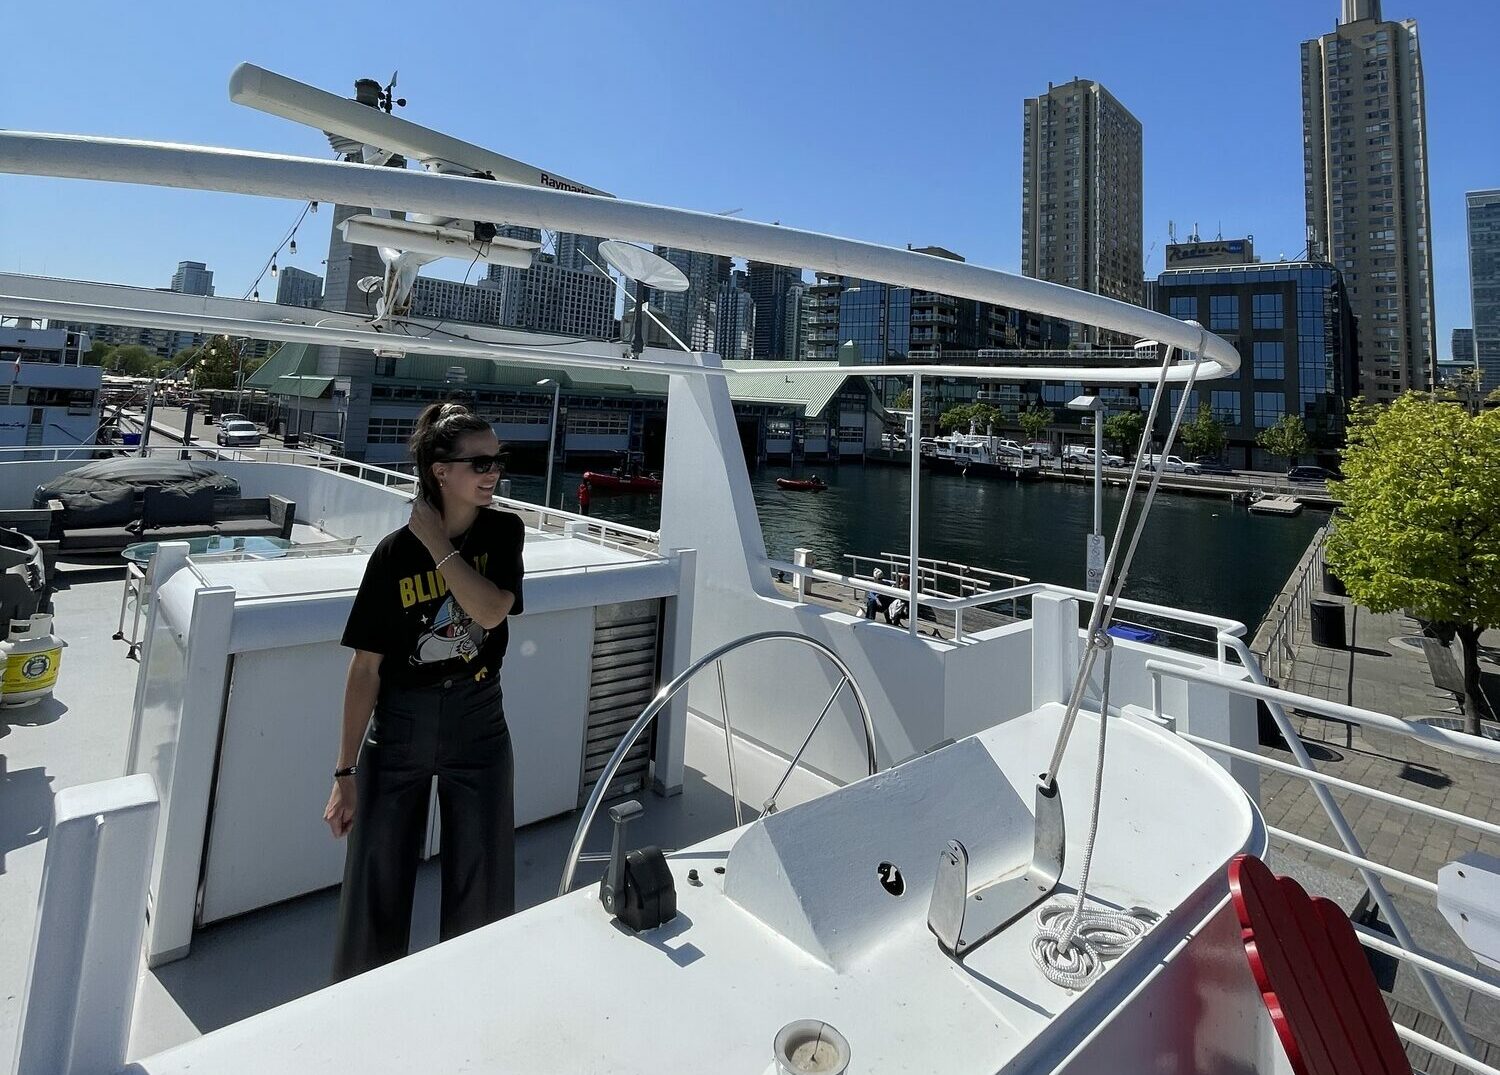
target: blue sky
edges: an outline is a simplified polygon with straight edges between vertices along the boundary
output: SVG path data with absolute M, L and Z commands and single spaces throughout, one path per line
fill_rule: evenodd
M 1019 270 L 1021 100 L 1075 76 L 1098 78 L 1143 121 L 1145 135 L 1145 244 L 1149 274 L 1160 270 L 1169 219 L 1184 237 L 1195 222 L 1204 236 L 1253 234 L 1261 257 L 1297 256 L 1304 246 L 1298 43 L 1333 27 L 1339 0 L 1064 0 L 946 4 L 436 3 L 103 4 L 17 4 L 7 15 L 8 54 L 0 72 L 0 127 L 214 144 L 327 156 L 318 133 L 229 104 L 225 87 L 233 65 L 245 59 L 342 93 L 362 74 L 384 78 L 399 67 L 404 115 L 630 198 L 713 211 L 741 208 L 744 216 L 887 243 L 946 246 L 983 265 Z M 164 286 L 179 259 L 206 260 L 221 294 L 242 294 L 297 213 L 293 204 L 220 195 L 0 176 L 0 270 Z M 1494 112 L 1494 42 L 1500 39 L 1500 4 L 1436 0 L 1385 0 L 1385 17 L 1418 19 L 1427 81 L 1439 354 L 1447 358 L 1451 327 L 1470 324 L 1463 191 L 1500 185 L 1500 144 Z M 291 263 L 320 274 L 330 218 L 309 217 Z

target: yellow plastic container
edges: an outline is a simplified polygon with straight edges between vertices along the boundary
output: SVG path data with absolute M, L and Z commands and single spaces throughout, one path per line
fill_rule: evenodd
M 0 642 L 0 653 L 4 660 L 4 670 L 0 682 L 0 706 L 8 708 L 35 704 L 53 693 L 60 668 L 62 650 L 67 644 L 52 634 L 52 615 L 40 613 L 25 619 L 11 620 L 9 637 Z

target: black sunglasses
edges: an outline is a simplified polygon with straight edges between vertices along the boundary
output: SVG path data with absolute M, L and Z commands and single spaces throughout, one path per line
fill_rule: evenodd
M 505 456 L 497 454 L 466 457 L 457 457 L 438 460 L 447 463 L 468 463 L 476 474 L 486 474 L 498 467 L 503 473 Z

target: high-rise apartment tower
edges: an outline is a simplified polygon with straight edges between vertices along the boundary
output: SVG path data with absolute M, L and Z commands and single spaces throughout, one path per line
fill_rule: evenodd
M 1340 22 L 1332 32 L 1301 44 L 1306 206 L 1310 258 L 1330 260 L 1341 270 L 1351 306 L 1359 321 L 1362 395 L 1373 402 L 1387 402 L 1406 390 L 1427 388 L 1435 375 L 1436 358 L 1424 86 L 1416 22 L 1382 20 L 1379 0 L 1343 0 Z
M 1138 304 L 1142 301 L 1143 279 L 1142 240 L 1142 124 L 1096 80 L 1075 79 L 1024 102 L 1022 205 L 1022 266 L 1023 274 Z

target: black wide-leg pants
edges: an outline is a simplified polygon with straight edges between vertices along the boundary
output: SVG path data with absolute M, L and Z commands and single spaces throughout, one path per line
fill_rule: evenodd
M 513 754 L 498 677 L 481 682 L 455 679 L 429 687 L 382 689 L 358 762 L 356 809 L 347 850 L 332 977 L 337 982 L 407 955 L 416 875 L 426 830 L 432 777 L 436 776 L 440 816 L 441 940 L 446 940 L 509 915 L 514 909 L 514 853 Z

